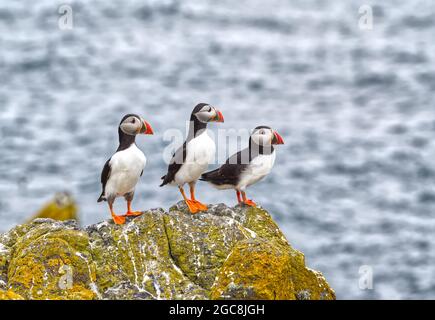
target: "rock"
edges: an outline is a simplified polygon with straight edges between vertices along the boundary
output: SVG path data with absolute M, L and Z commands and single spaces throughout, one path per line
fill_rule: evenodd
M 78 220 L 77 211 L 78 213 L 77 205 L 74 199 L 70 193 L 66 192 L 59 192 L 55 194 L 54 198 L 39 210 L 29 221 L 39 218 L 48 218 L 61 221 L 72 220 Z
M 6 290 L 0 289 L 0 300 L 23 300 L 25 299 L 21 296 L 15 293 L 11 290 Z
M 80 229 L 75 221 L 56 221 L 49 219 L 37 219 L 29 223 L 19 226 L 0 236 L 0 299 L 230 299 L 335 299 L 335 294 L 321 274 L 306 267 L 303 254 L 290 246 L 284 236 L 267 211 L 261 208 L 228 207 L 222 204 L 210 206 L 208 212 L 191 215 L 182 201 L 166 212 L 162 209 L 153 209 L 136 218 L 129 218 L 124 226 L 115 225 L 111 220 Z

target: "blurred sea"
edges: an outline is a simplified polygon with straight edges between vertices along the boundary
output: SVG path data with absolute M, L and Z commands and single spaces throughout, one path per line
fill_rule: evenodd
M 324 1 L 318 0 L 164 1 L 67 1 L 74 11 L 74 30 L 64 31 L 58 29 L 58 8 L 63 2 L 56 0 L 0 1 L 0 231 L 5 231 L 29 217 L 58 190 L 72 190 L 80 205 L 82 224 L 90 224 L 110 217 L 105 204 L 97 205 L 100 189 L 99 176 L 104 163 L 117 148 L 117 125 L 124 114 L 130 112 L 141 114 L 152 124 L 156 135 L 138 138 L 138 144 L 148 157 L 148 165 L 137 191 L 134 208 L 167 207 L 180 199 L 177 189 L 157 187 L 166 168 L 161 152 L 169 144 L 162 137 L 167 128 L 185 129 L 185 120 L 197 102 L 208 102 L 222 109 L 226 128 L 250 129 L 260 124 L 272 125 L 284 137 L 286 144 L 277 150 L 277 162 L 272 173 L 266 180 L 251 188 L 248 195 L 272 212 L 293 246 L 305 253 L 308 266 L 323 272 L 339 298 L 388 299 L 435 298 L 435 44 L 435 3 L 430 1 Z M 218 191 L 199 183 L 198 196 L 203 202 L 235 204 L 234 192 Z M 358 29 L 358 7 L 363 4 L 373 4 L 374 28 L 366 31 Z M 359 268 L 363 265 L 372 266 L 374 275 L 374 290 L 359 290 Z M 124 205 L 120 200 L 117 207 L 124 211 Z

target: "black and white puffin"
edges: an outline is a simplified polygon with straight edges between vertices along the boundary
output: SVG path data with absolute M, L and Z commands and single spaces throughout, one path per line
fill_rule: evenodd
M 137 134 L 153 134 L 153 130 L 150 124 L 137 115 L 133 114 L 128 114 L 122 119 L 118 129 L 119 135 L 119 146 L 115 154 L 106 162 L 101 175 L 101 181 L 103 190 L 98 202 L 104 201 L 108 202 L 112 217 L 116 224 L 125 224 L 125 216 L 139 216 L 141 212 L 132 211 L 131 207 L 131 203 L 134 197 L 135 187 L 143 173 L 144 168 L 146 164 L 146 158 L 142 151 L 136 145 L 135 140 Z M 127 202 L 127 214 L 120 216 L 116 215 L 113 210 L 113 203 L 117 197 L 124 197 Z
M 167 174 L 162 177 L 162 181 L 161 187 L 168 184 L 178 186 L 179 189 L 189 209 L 192 214 L 202 211 L 207 210 L 207 206 L 195 199 L 195 184 L 202 174 L 207 170 L 208 166 L 214 159 L 216 147 L 214 142 L 207 133 L 207 122 L 225 122 L 222 113 L 214 107 L 205 103 L 199 103 L 193 110 L 191 114 L 189 130 L 187 138 L 181 147 L 177 149 L 172 158 L 169 165 Z M 186 197 L 183 187 L 187 182 L 190 187 L 190 199 Z
M 220 190 L 229 189 L 235 189 L 237 195 L 238 203 L 254 207 L 257 205 L 254 202 L 246 197 L 246 188 L 259 181 L 269 174 L 274 164 L 276 155 L 273 145 L 284 144 L 283 138 L 274 130 L 267 126 L 257 126 L 254 130 L 249 139 L 249 147 L 242 150 L 231 156 L 220 168 L 203 174 L 200 180 L 208 182 Z

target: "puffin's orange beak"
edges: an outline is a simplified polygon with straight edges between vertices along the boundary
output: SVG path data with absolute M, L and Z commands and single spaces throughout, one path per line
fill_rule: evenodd
M 150 135 L 154 134 L 153 130 L 151 126 L 147 121 L 143 120 L 142 119 L 143 123 L 141 131 L 141 134 L 145 134 Z
M 212 118 L 210 121 L 219 122 L 224 122 L 224 118 L 222 114 L 219 110 L 215 109 L 216 113 L 216 117 Z
M 284 141 L 282 137 L 275 131 L 273 131 L 274 136 L 272 140 L 272 144 L 284 144 Z

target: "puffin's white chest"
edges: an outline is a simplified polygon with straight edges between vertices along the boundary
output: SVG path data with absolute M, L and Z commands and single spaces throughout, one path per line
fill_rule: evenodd
M 136 145 L 133 144 L 127 149 L 116 153 L 111 159 L 110 163 L 111 171 L 109 179 L 106 186 L 106 195 L 111 194 L 121 196 L 134 191 L 135 187 L 146 164 L 146 158 L 142 151 L 138 149 Z
M 270 155 L 259 155 L 252 160 L 248 166 L 241 175 L 240 180 L 237 187 L 242 190 L 247 187 L 257 182 L 269 174 L 274 165 L 276 155 L 273 151 Z
M 205 131 L 200 135 L 189 141 L 186 147 L 186 158 L 184 163 L 176 174 L 175 177 L 175 184 L 182 184 L 198 180 L 202 173 L 204 173 L 207 169 L 209 164 L 214 160 L 215 154 L 215 143 Z

